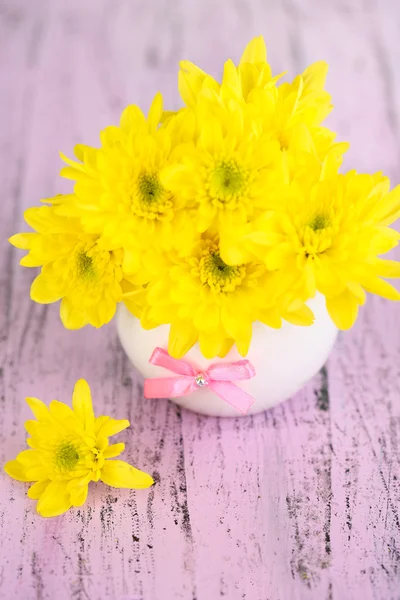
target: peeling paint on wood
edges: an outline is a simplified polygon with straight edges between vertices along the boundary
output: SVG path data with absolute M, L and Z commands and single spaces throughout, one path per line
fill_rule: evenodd
M 75 142 L 97 143 L 99 129 L 118 120 L 122 106 L 135 101 L 147 108 L 155 91 L 163 90 L 167 106 L 179 106 L 176 84 L 177 61 L 187 57 L 217 76 L 226 57 L 237 59 L 251 36 L 264 33 L 275 73 L 289 68 L 291 75 L 314 60 L 325 59 L 331 64 L 328 86 L 337 109 L 329 121 L 350 144 L 347 167 L 373 171 L 381 169 L 399 181 L 400 57 L 400 8 L 396 0 L 287 0 L 283 2 L 256 0 L 213 2 L 209 0 L 140 2 L 129 0 L 0 0 L 0 147 L 1 201 L 0 306 L 0 464 L 13 457 L 24 444 L 23 421 L 30 416 L 23 397 L 33 394 L 48 402 L 55 397 L 69 402 L 74 381 L 82 376 L 90 382 L 98 411 L 131 419 L 132 429 L 119 437 L 126 442 L 128 460 L 153 474 L 156 484 L 150 491 L 120 491 L 93 483 L 86 506 L 54 520 L 40 520 L 26 496 L 26 486 L 0 475 L 0 598 L 7 600 L 212 600 L 400 600 L 400 350 L 399 307 L 376 298 L 370 299 L 353 331 L 342 335 L 328 364 L 296 397 L 266 413 L 242 419 L 223 420 L 196 416 L 165 401 L 144 401 L 141 382 L 124 355 L 112 325 L 104 329 L 67 332 L 60 325 L 56 308 L 32 304 L 28 292 L 33 273 L 18 266 L 18 254 L 4 239 L 22 228 L 22 210 L 42 198 L 70 189 L 69 183 L 58 179 L 60 149 L 70 155 Z

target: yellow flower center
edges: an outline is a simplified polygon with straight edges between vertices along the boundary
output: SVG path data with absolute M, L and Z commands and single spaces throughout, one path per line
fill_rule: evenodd
M 92 468 L 95 471 L 102 468 L 104 465 L 105 460 L 103 454 L 98 448 L 95 447 L 91 448 L 91 449 L 93 465 Z
M 217 292 L 233 292 L 237 286 L 241 284 L 246 274 L 245 265 L 233 266 L 228 265 L 222 261 L 218 252 L 214 249 L 207 249 L 203 254 L 200 260 L 200 278 L 203 284 L 208 284 L 211 288 Z
M 154 173 L 142 173 L 138 180 L 138 187 L 139 191 L 142 201 L 147 204 L 151 204 L 158 201 L 157 200 L 163 192 L 163 188 L 160 183 L 156 174 Z
M 232 209 L 236 208 L 245 190 L 248 178 L 246 171 L 233 160 L 224 160 L 217 163 L 211 171 L 208 186 L 208 193 L 213 204 L 218 207 L 226 207 Z
M 57 466 L 62 470 L 73 470 L 76 466 L 78 462 L 80 457 L 78 452 L 74 445 L 70 442 L 62 442 L 57 448 L 55 457 Z
M 287 150 L 289 146 L 288 136 L 284 130 L 280 130 L 277 134 L 277 139 L 280 145 L 281 150 Z
M 79 290 L 87 296 L 92 298 L 100 296 L 102 292 L 102 286 L 108 283 L 112 285 L 117 281 L 122 280 L 122 270 L 118 263 L 121 259 L 118 250 L 111 252 L 102 249 L 94 239 L 86 241 L 80 241 L 71 255 L 69 261 L 69 284 L 75 293 Z
M 77 274 L 79 278 L 84 280 L 96 278 L 96 272 L 94 268 L 93 262 L 93 258 L 84 251 L 80 251 L 77 255 L 76 260 L 76 264 Z
M 144 171 L 138 176 L 132 198 L 131 209 L 134 214 L 138 216 L 153 220 L 169 220 L 173 217 L 171 195 L 161 184 L 157 173 Z
M 313 218 L 310 223 L 309 226 L 313 231 L 316 231 L 321 230 L 327 228 L 330 224 L 330 222 L 327 216 L 321 213 L 317 213 Z
M 59 475 L 64 476 L 74 471 L 77 467 L 79 462 L 79 469 L 87 470 L 88 474 L 91 471 L 93 480 L 98 480 L 101 468 L 104 466 L 105 460 L 102 450 L 97 447 L 94 441 L 89 437 L 83 437 L 80 441 L 76 439 L 64 439 L 59 441 L 55 447 L 54 454 L 54 460 L 56 471 Z
M 316 213 L 308 224 L 304 228 L 302 236 L 302 243 L 306 256 L 312 258 L 324 252 L 331 247 L 333 240 L 333 231 L 330 220 L 324 213 Z

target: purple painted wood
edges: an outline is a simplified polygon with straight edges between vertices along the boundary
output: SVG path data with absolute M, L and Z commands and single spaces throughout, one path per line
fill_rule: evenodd
M 33 305 L 27 294 L 33 273 L 18 267 L 18 255 L 4 239 L 22 228 L 22 209 L 69 186 L 57 178 L 59 148 L 70 154 L 75 142 L 96 143 L 99 129 L 116 121 L 123 106 L 134 101 L 146 107 L 155 91 L 163 90 L 167 104 L 177 107 L 176 75 L 178 58 L 187 57 L 217 75 L 226 56 L 237 58 L 251 36 L 264 33 L 275 72 L 289 68 L 291 75 L 320 57 L 332 64 L 328 84 L 337 109 L 329 121 L 352 145 L 346 165 L 363 170 L 383 169 L 398 183 L 400 98 L 399 57 L 400 8 L 396 0 L 287 0 L 283 2 L 193 0 L 189 2 L 122 0 L 0 0 L 0 54 L 1 292 L 0 464 L 13 457 L 23 444 L 22 422 L 29 416 L 23 397 L 34 394 L 47 402 L 55 397 L 68 402 L 75 379 L 85 376 L 93 388 L 97 410 L 131 418 L 132 429 L 124 435 L 129 460 L 154 473 L 158 483 L 151 491 L 117 492 L 93 483 L 86 507 L 51 521 L 40 520 L 25 493 L 25 486 L 0 475 L 0 598 L 28 600 L 214 600 L 221 597 L 239 600 L 400 600 L 399 442 L 400 430 L 399 307 L 371 298 L 354 330 L 342 336 L 326 369 L 296 397 L 273 410 L 251 418 L 224 420 L 201 417 L 182 411 L 166 401 L 144 402 L 140 383 L 119 345 L 113 325 L 100 331 L 67 332 L 60 325 L 56 308 Z

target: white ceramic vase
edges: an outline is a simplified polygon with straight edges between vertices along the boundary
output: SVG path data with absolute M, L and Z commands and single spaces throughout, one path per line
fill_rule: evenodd
M 235 383 L 256 399 L 248 414 L 261 412 L 285 400 L 295 393 L 311 378 L 316 374 L 326 361 L 337 336 L 337 330 L 327 313 L 324 296 L 319 295 L 308 303 L 315 316 L 315 323 L 308 327 L 301 327 L 284 322 L 282 329 L 272 329 L 258 322 L 253 324 L 253 335 L 247 359 L 253 364 L 257 375 L 252 379 Z M 117 313 L 117 329 L 122 344 L 131 362 L 145 378 L 176 376 L 162 368 L 149 364 L 149 359 L 156 346 L 167 350 L 169 326 L 164 325 L 152 330 L 143 330 L 138 319 L 121 303 Z M 172 401 L 190 410 L 207 415 L 218 416 L 241 416 L 234 408 L 207 388 L 200 388 L 191 395 L 172 399 Z M 234 347 L 224 359 L 217 358 L 212 360 L 204 359 L 197 344 L 183 358 L 201 371 L 205 371 L 212 363 L 231 362 L 243 359 Z M 149 399 L 148 402 L 157 402 Z

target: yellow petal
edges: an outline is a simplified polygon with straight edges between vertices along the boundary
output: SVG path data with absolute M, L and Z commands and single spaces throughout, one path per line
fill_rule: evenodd
M 209 331 L 205 332 L 200 332 L 199 337 L 199 344 L 201 352 L 206 359 L 211 359 L 218 355 L 221 351 L 222 347 L 224 343 L 224 333 L 218 331 L 214 332 Z
M 161 123 L 165 125 L 172 120 L 173 117 L 177 115 L 177 112 L 173 111 L 171 111 L 165 110 L 167 111 L 163 111 L 161 118 Z
M 103 452 L 103 457 L 107 459 L 112 458 L 118 456 L 123 452 L 125 448 L 125 444 L 123 443 L 118 443 L 108 446 Z
M 37 420 L 43 419 L 48 420 L 50 416 L 47 406 L 40 400 L 36 398 L 32 397 L 26 398 L 26 402 Z
M 369 235 L 368 243 L 370 243 L 371 250 L 374 254 L 379 255 L 386 253 L 397 246 L 399 242 L 400 236 L 399 232 L 387 227 L 379 227 L 381 226 L 375 228 L 375 235 L 372 240 Z
M 319 61 L 312 64 L 305 69 L 302 75 L 304 82 L 306 88 L 314 90 L 322 90 L 324 87 L 327 74 L 328 70 L 328 64 L 324 61 Z
M 79 179 L 83 178 L 87 178 L 88 180 L 88 176 L 79 169 L 71 167 L 63 167 L 60 171 L 60 176 L 69 179 L 76 181 Z
M 36 236 L 37 238 L 37 233 L 22 233 L 14 235 L 8 239 L 9 243 L 16 247 L 16 248 L 25 250 L 29 250 L 31 246 L 31 243 Z
M 62 423 L 69 419 L 74 419 L 74 414 L 70 407 L 63 403 L 56 400 L 50 401 L 49 410 L 51 416 Z
M 74 507 L 79 507 L 83 505 L 86 501 L 88 493 L 88 484 L 81 486 L 73 488 L 70 492 L 70 496 L 71 502 Z
M 288 261 L 293 257 L 293 251 L 292 247 L 290 243 L 283 243 L 278 246 L 273 247 L 267 254 L 265 260 L 266 267 L 270 270 L 274 270 L 286 267 Z
M 162 113 L 163 105 L 163 99 L 161 93 L 158 92 L 155 96 L 149 110 L 148 119 L 149 131 L 154 132 L 156 131 L 160 122 Z
M 48 478 L 49 473 L 49 471 L 48 467 L 40 464 L 35 464 L 37 465 L 30 466 L 30 465 L 26 467 L 26 477 L 27 477 L 29 481 L 37 481 Z
M 400 214 L 400 185 L 395 188 L 388 194 L 384 198 L 379 204 L 373 216 L 379 221 L 381 225 L 388 225 L 392 224 L 395 220 L 399 218 Z
M 193 323 L 196 329 L 200 331 L 216 332 L 216 331 L 220 324 L 220 307 L 215 303 L 204 303 L 199 306 L 194 312 L 193 319 Z
M 228 230 L 226 233 L 222 230 L 220 233 L 220 242 L 219 246 L 220 250 L 220 255 L 225 264 L 234 265 L 242 264 L 251 260 L 251 254 L 245 245 L 245 240 L 238 238 L 232 230 Z
M 61 152 L 59 152 L 59 154 L 62 160 L 75 170 L 75 169 L 84 173 L 85 173 L 85 167 L 84 165 L 80 163 L 70 159 L 65 155 Z
M 380 296 L 393 301 L 400 301 L 400 293 L 394 286 L 383 280 L 376 277 L 371 276 L 363 279 L 361 283 L 365 289 L 369 292 Z
M 29 434 L 33 436 L 36 434 L 37 430 L 40 425 L 38 421 L 31 419 L 26 421 L 25 420 L 24 427 L 25 429 L 28 433 Z
M 347 288 L 345 291 L 338 295 L 326 299 L 326 307 L 335 325 L 342 330 L 347 330 L 351 328 L 356 320 L 359 306 L 357 299 Z
M 124 420 L 119 420 L 108 418 L 97 432 L 97 437 L 104 437 L 108 438 L 122 431 L 130 426 L 129 420 L 123 419 Z
M 21 452 L 17 455 L 16 460 L 26 467 L 26 468 L 31 467 L 38 465 L 41 465 L 41 454 L 38 450 L 29 449 Z
M 378 276 L 388 278 L 400 278 L 400 262 L 390 260 L 376 259 L 376 261 L 374 264 L 374 270 Z
M 307 260 L 304 267 L 304 281 L 305 291 L 307 298 L 313 298 L 316 293 L 316 283 L 315 272 L 312 260 Z
M 285 320 L 295 325 L 300 326 L 311 326 L 314 322 L 314 315 L 310 308 L 305 305 L 295 311 L 287 311 L 282 315 Z
M 39 274 L 32 283 L 30 291 L 30 296 L 32 300 L 38 303 L 45 304 L 53 303 L 59 300 L 62 296 L 62 291 L 59 286 L 50 281 L 41 274 Z
M 19 481 L 31 481 L 26 475 L 26 467 L 16 460 L 8 461 L 4 466 L 4 471 L 11 477 Z
M 52 517 L 60 515 L 66 512 L 72 505 L 70 495 L 66 487 L 66 482 L 56 482 L 52 481 L 48 485 L 39 498 L 37 505 L 37 513 L 44 517 Z
M 218 356 L 221 358 L 223 358 L 228 354 L 232 347 L 234 343 L 234 340 L 230 339 L 225 339 L 221 346 Z
M 72 404 L 73 410 L 83 424 L 85 428 L 93 426 L 94 422 L 94 414 L 92 401 L 90 388 L 86 380 L 80 379 L 75 383 L 72 399 Z
M 246 47 L 241 57 L 240 64 L 247 63 L 262 63 L 267 61 L 267 53 L 265 43 L 263 36 L 259 36 L 252 39 Z
M 100 479 L 106 484 L 112 487 L 120 488 L 141 489 L 150 487 L 154 482 L 153 478 L 148 474 L 135 468 L 124 461 L 116 460 L 107 460 L 102 469 Z
M 50 197 L 39 200 L 43 203 L 59 205 L 73 201 L 75 201 L 76 197 L 75 194 L 58 194 L 53 197 Z M 75 146 L 76 149 L 79 146 Z
M 50 481 L 49 479 L 44 479 L 34 483 L 29 489 L 27 493 L 28 497 L 31 499 L 36 500 L 40 497 L 47 487 L 49 485 Z
M 236 339 L 236 344 L 239 354 L 244 357 L 248 354 L 249 349 L 252 337 L 252 327 L 251 323 L 247 323 L 241 328 L 241 334 L 240 338 Z
M 103 453 L 108 447 L 110 447 L 108 443 L 108 438 L 105 436 L 98 436 L 97 434 L 96 443 L 97 447 L 99 451 Z
M 276 329 L 280 329 L 282 326 L 282 318 L 276 309 L 265 309 L 259 316 L 259 320 L 263 323 L 269 327 Z
M 178 76 L 178 88 L 182 99 L 187 106 L 193 106 L 197 100 L 197 96 L 206 77 L 206 73 L 189 61 L 184 60 L 180 62 L 180 68 Z
M 94 432 L 96 437 L 103 426 L 110 418 L 109 416 L 103 415 L 101 416 L 100 416 L 95 419 L 94 428 Z
M 182 358 L 198 340 L 198 332 L 194 327 L 190 321 L 174 321 L 171 325 L 169 335 L 168 350 L 171 356 L 175 358 Z
M 124 110 L 121 116 L 120 121 L 120 126 L 123 130 L 128 131 L 137 128 L 141 124 L 145 123 L 145 118 L 140 108 L 136 105 L 128 105 Z
M 73 330 L 81 328 L 88 324 L 88 319 L 85 313 L 81 311 L 74 307 L 69 298 L 65 297 L 62 300 L 60 307 L 60 317 L 63 324 L 65 328 Z
M 228 336 L 235 340 L 240 336 L 240 325 L 241 327 L 240 319 L 238 319 L 236 314 L 231 311 L 227 302 L 221 309 L 221 322 Z
M 228 86 L 229 90 L 234 93 L 235 96 L 239 97 L 241 90 L 238 73 L 236 68 L 232 60 L 228 60 L 224 65 L 223 77 L 222 81 L 223 87 L 222 89 L 224 90 L 225 86 Z
M 359 283 L 355 282 L 348 282 L 347 286 L 349 290 L 357 299 L 359 306 L 363 306 L 364 305 L 366 301 L 367 295 L 365 291 Z
M 30 253 L 21 258 L 20 263 L 20 265 L 26 267 L 30 268 L 35 267 L 39 267 L 43 266 L 43 262 L 44 262 L 42 258 L 36 257 Z
M 74 478 L 68 481 L 67 486 L 67 492 L 71 492 L 75 489 L 81 488 L 89 484 L 92 479 L 92 472 L 86 470 L 84 474 L 82 476 Z

